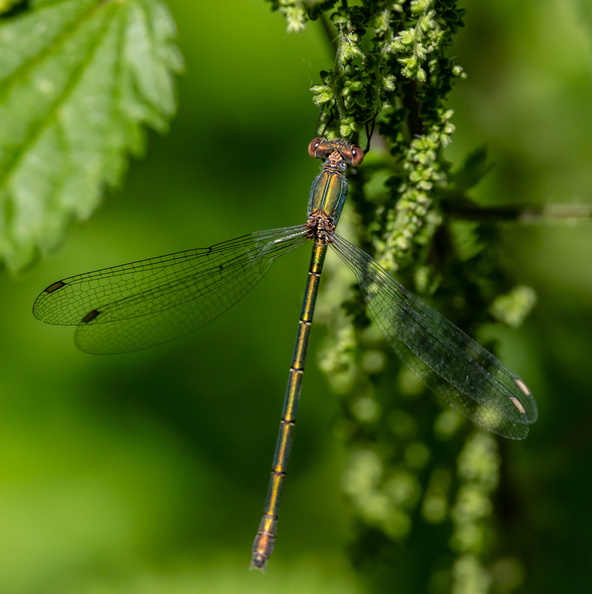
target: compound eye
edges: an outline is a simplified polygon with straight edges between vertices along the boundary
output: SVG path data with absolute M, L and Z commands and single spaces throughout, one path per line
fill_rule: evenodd
M 311 157 L 315 158 L 319 158 L 317 154 L 317 150 L 319 146 L 325 140 L 322 138 L 315 138 L 309 143 L 308 148 L 308 153 Z
M 351 162 L 352 166 L 357 166 L 361 164 L 364 158 L 364 153 L 362 149 L 358 146 L 352 145 L 351 148 Z

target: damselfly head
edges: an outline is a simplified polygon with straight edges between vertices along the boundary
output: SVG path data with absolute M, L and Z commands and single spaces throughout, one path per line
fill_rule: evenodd
M 326 140 L 322 138 L 315 138 L 309 143 L 308 150 L 309 155 L 314 158 L 324 158 L 334 152 L 337 152 L 348 165 L 357 166 L 362 163 L 364 157 L 364 153 L 360 147 L 350 144 L 343 140 Z

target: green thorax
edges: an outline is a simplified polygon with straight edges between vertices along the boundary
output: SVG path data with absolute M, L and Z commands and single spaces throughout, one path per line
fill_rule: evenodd
M 314 179 L 311 189 L 308 207 L 308 218 L 312 216 L 317 217 L 328 218 L 336 225 L 340 217 L 345 201 L 347 197 L 348 185 L 344 175 L 345 163 L 341 162 L 336 168 L 335 163 L 328 161 L 323 165 L 323 170 L 319 176 Z

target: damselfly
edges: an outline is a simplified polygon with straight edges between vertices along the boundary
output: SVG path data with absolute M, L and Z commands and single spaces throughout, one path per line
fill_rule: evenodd
M 308 206 L 308 222 L 296 226 L 257 232 L 203 249 L 194 249 L 69 277 L 51 284 L 37 298 L 33 310 L 36 317 L 47 323 L 76 326 L 75 339 L 78 348 L 91 353 L 121 353 L 149 347 L 183 335 L 215 319 L 245 296 L 263 277 L 277 258 L 312 240 L 312 254 L 273 463 L 266 505 L 252 550 L 252 567 L 263 569 L 272 553 L 276 532 L 279 503 L 293 437 L 311 325 L 325 255 L 329 245 L 354 273 L 371 315 L 389 343 L 405 364 L 432 390 L 453 407 L 485 429 L 512 439 L 524 439 L 537 416 L 536 403 L 524 381 L 489 352 L 394 279 L 370 256 L 335 232 L 348 191 L 345 170 L 362 162 L 364 155 L 361 149 L 342 140 L 328 141 L 318 137 L 309 144 L 309 155 L 324 160 L 321 174 L 313 181 Z

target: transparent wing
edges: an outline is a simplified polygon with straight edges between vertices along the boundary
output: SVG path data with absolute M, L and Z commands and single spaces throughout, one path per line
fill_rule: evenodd
M 305 225 L 258 232 L 202 249 L 194 249 L 77 275 L 55 282 L 39 295 L 33 307 L 33 314 L 46 323 L 77 326 L 74 341 L 82 351 L 101 354 L 126 352 L 146 348 L 179 337 L 208 323 L 226 311 L 243 297 L 261 280 L 276 258 L 298 247 L 307 241 Z
M 355 274 L 371 315 L 400 359 L 432 390 L 460 412 L 487 430 L 512 439 L 523 439 L 527 436 L 529 427 L 537 418 L 536 403 L 525 383 L 510 369 L 485 349 L 415 295 L 409 292 L 365 252 L 338 235 L 334 235 L 333 248 Z

